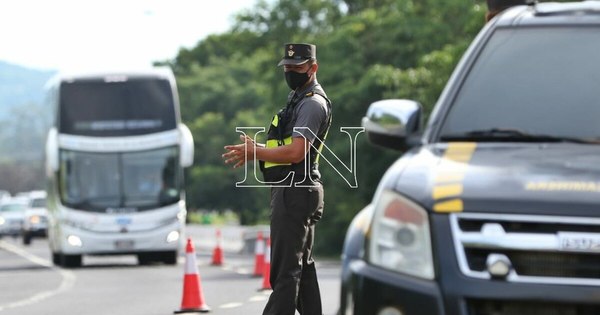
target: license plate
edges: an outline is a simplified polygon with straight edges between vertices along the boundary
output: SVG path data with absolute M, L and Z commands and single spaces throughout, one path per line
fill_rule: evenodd
M 134 248 L 134 241 L 130 240 L 119 240 L 115 241 L 115 248 L 119 250 L 130 250 Z
M 599 252 L 600 252 L 600 234 L 594 233 L 578 233 L 562 232 L 558 234 L 560 242 L 561 247 L 563 250 L 570 251 Z

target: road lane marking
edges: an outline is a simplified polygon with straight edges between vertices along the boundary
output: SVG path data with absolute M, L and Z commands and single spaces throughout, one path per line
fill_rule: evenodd
M 236 308 L 244 305 L 242 304 L 244 303 L 235 302 L 230 303 L 224 304 L 219 306 L 219 308 L 223 309 L 227 309 Z
M 260 296 L 253 296 L 247 301 L 252 302 L 259 302 L 264 301 L 268 299 L 268 296 L 264 295 Z
M 40 292 L 25 299 L 2 305 L 0 305 L 0 311 L 7 309 L 15 308 L 33 304 L 69 290 L 73 287 L 76 279 L 75 274 L 70 271 L 61 269 L 56 267 L 49 261 L 28 252 L 18 247 L 6 242 L 0 240 L 0 248 L 20 256 L 34 263 L 53 270 L 59 272 L 62 278 L 61 283 L 57 289 Z
M 250 274 L 250 270 L 249 269 L 245 267 L 241 267 L 229 265 L 223 265 L 221 268 L 222 270 L 227 271 L 232 271 L 238 274 L 243 275 L 248 275 Z
M 242 268 L 237 268 L 236 271 L 238 274 L 245 275 L 249 275 L 250 273 L 250 271 L 246 268 L 240 267 Z

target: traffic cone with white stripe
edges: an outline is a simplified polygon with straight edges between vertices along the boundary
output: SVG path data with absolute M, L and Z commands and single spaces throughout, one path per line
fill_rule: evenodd
M 184 280 L 182 301 L 180 309 L 175 311 L 174 314 L 187 313 L 205 313 L 211 310 L 209 306 L 205 302 L 200 283 L 201 281 L 196 261 L 196 256 L 192 240 L 188 237 L 186 248 L 186 255 Z
M 265 245 L 263 237 L 263 234 L 260 230 L 258 233 L 256 242 L 255 247 L 255 267 L 254 271 L 253 276 L 258 277 L 262 276 L 264 271 L 265 255 Z
M 212 262 L 211 264 L 214 265 L 219 266 L 223 264 L 223 259 L 222 242 L 221 233 L 220 229 L 216 229 L 216 245 L 213 251 Z
M 263 281 L 262 288 L 259 290 L 268 290 L 272 289 L 270 283 L 270 266 L 271 258 L 270 260 L 271 250 L 271 242 L 270 237 L 268 237 L 266 243 L 266 249 L 264 257 L 263 276 Z

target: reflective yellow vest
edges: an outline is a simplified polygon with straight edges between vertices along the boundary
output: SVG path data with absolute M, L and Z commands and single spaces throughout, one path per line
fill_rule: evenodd
M 276 163 L 265 161 L 260 161 L 260 165 L 265 181 L 270 182 L 276 182 L 285 179 L 291 170 L 295 172 L 295 179 L 302 180 L 308 172 L 312 179 L 316 179 L 320 178 L 317 167 L 320 153 L 332 121 L 332 108 L 330 100 L 323 94 L 317 91 L 312 90 L 291 102 L 284 108 L 280 110 L 277 114 L 273 116 L 267 135 L 266 147 L 269 148 L 292 144 L 293 126 L 289 126 L 289 122 L 293 121 L 294 107 L 307 97 L 312 97 L 319 95 L 325 99 L 328 109 L 327 125 L 325 129 L 318 134 L 304 160 L 298 163 Z M 308 159 L 308 170 L 305 169 L 305 160 Z

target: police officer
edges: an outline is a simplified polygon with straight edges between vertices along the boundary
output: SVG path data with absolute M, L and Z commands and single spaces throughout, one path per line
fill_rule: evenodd
M 330 102 L 316 78 L 318 67 L 316 56 L 316 46 L 311 44 L 284 44 L 284 56 L 277 66 L 283 66 L 285 80 L 291 90 L 288 96 L 287 103 L 273 118 L 267 136 L 266 144 L 256 144 L 248 137 L 241 136 L 242 144 L 225 146 L 227 152 L 223 155 L 226 163 L 235 163 L 234 168 L 242 165 L 249 159 L 258 159 L 265 181 L 271 185 L 271 261 L 270 282 L 273 290 L 262 315 L 294 315 L 296 309 L 303 315 L 322 315 L 322 310 L 320 294 L 314 260 L 312 254 L 315 232 L 315 225 L 323 214 L 323 190 L 320 173 L 318 167 L 319 154 L 331 123 L 332 111 Z

